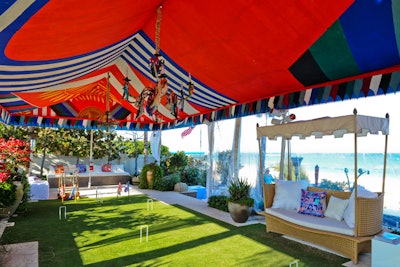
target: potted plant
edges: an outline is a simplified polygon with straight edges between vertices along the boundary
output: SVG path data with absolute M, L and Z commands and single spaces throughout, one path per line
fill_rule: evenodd
M 254 203 L 254 199 L 250 197 L 250 191 L 251 187 L 250 183 L 248 183 L 247 179 L 239 178 L 241 179 L 235 179 L 230 182 L 228 189 L 229 193 L 228 204 L 228 210 L 233 220 L 238 223 L 243 223 L 247 221 L 251 213 Z

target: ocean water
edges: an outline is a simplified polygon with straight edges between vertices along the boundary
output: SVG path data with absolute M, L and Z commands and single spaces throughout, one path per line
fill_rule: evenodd
M 350 182 L 354 182 L 354 153 L 304 153 L 300 154 L 294 154 L 291 156 L 303 157 L 300 167 L 308 176 L 310 183 L 315 183 L 315 166 L 319 165 L 319 182 L 323 179 L 334 181 L 347 182 L 347 178 L 344 169 L 347 168 Z M 396 153 L 389 153 L 387 156 L 387 161 L 385 185 L 384 213 L 387 215 L 400 216 L 400 154 Z M 363 186 L 370 191 L 378 192 L 382 192 L 382 188 L 384 161 L 383 153 L 358 153 L 358 164 L 357 169 L 361 168 L 369 173 L 362 174 L 358 180 L 358 184 Z M 239 174 L 240 177 L 248 177 L 251 182 L 255 185 L 258 169 L 258 153 L 242 153 L 240 157 L 241 168 Z M 280 158 L 280 153 L 267 153 L 266 158 L 266 167 L 269 167 L 273 176 L 279 177 L 279 173 L 273 169 L 279 166 Z

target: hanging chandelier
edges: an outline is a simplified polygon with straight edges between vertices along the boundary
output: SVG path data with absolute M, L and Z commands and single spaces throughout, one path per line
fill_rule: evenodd
M 162 121 L 161 113 L 158 111 L 164 97 L 166 100 L 166 107 L 175 118 L 179 118 L 180 113 L 184 111 L 184 102 L 190 98 L 194 93 L 194 84 L 191 79 L 191 75 L 189 72 L 189 82 L 186 84 L 188 93 L 186 98 L 184 92 L 184 85 L 181 83 L 179 94 L 168 88 L 168 80 L 165 71 L 165 61 L 162 57 L 160 51 L 160 37 L 162 14 L 162 6 L 159 6 L 157 10 L 157 15 L 155 37 L 155 52 L 149 60 L 149 71 L 155 80 L 155 84 L 152 86 L 148 86 L 143 89 L 137 97 L 133 97 L 129 92 L 130 84 L 129 85 L 130 80 L 127 74 L 124 79 L 123 92 L 123 99 L 134 105 L 137 110 L 135 117 L 137 121 L 142 115 L 146 115 L 151 118 L 156 122 Z

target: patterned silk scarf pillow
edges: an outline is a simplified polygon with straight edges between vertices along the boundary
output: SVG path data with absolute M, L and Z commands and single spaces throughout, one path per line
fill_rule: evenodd
M 298 213 L 320 217 L 324 217 L 324 208 L 326 205 L 326 192 L 313 192 L 302 189 L 302 194 L 300 206 Z

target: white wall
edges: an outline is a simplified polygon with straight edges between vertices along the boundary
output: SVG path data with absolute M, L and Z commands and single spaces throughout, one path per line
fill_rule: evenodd
M 65 165 L 73 165 L 77 163 L 77 158 L 72 156 L 61 156 L 49 154 L 45 158 L 44 168 L 43 171 L 43 175 L 47 175 L 49 166 L 59 164 L 61 163 Z M 117 164 L 123 164 L 125 170 L 131 174 L 135 172 L 135 158 L 130 158 L 126 155 L 122 155 L 120 160 L 115 160 L 110 163 Z M 32 155 L 30 172 L 39 176 L 40 172 L 40 168 L 42 160 L 42 155 Z M 137 162 L 137 171 L 140 172 L 144 164 L 143 155 L 139 155 Z M 104 164 L 102 163 L 107 163 L 107 158 L 102 158 L 104 159 L 99 159 L 93 160 L 94 164 L 99 165 Z M 89 165 L 89 157 L 85 158 L 80 158 L 78 162 L 84 164 Z M 150 154 L 147 159 L 147 163 L 154 162 L 154 159 Z

